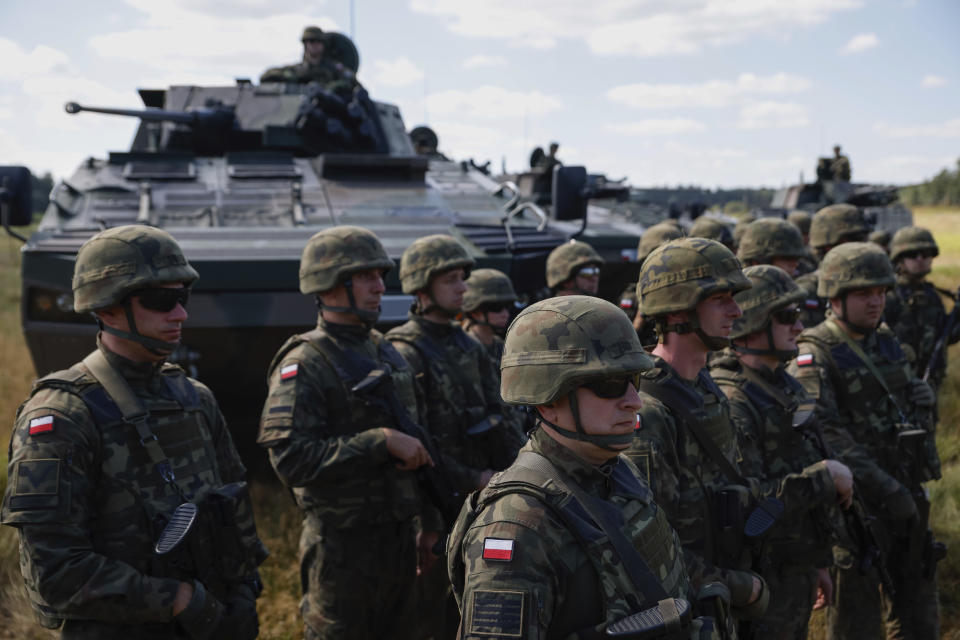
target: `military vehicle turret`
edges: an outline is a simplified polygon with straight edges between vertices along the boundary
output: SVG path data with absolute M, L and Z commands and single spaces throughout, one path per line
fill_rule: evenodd
M 471 164 L 416 155 L 397 106 L 371 99 L 359 85 L 348 97 L 314 84 L 254 83 L 241 79 L 232 87 L 173 86 L 165 90 L 140 90 L 144 110 L 97 108 L 67 103 L 67 113 L 97 112 L 141 119 L 130 149 L 84 160 L 74 174 L 56 184 L 38 228 L 23 248 L 23 330 L 38 375 L 72 364 L 90 350 L 95 327 L 92 317 L 73 313 L 70 283 L 75 254 L 82 243 L 100 229 L 131 223 L 154 225 L 172 232 L 201 276 L 192 294 L 182 347 L 172 358 L 212 387 L 234 428 L 248 430 L 256 424 L 265 394 L 265 371 L 270 358 L 290 334 L 313 327 L 316 316 L 314 302 L 298 292 L 298 260 L 308 238 L 323 227 L 342 224 L 360 225 L 376 232 L 395 261 L 416 237 L 437 233 L 451 234 L 464 244 L 482 267 L 498 268 L 510 275 L 519 294 L 530 297 L 545 286 L 544 263 L 549 250 L 574 236 L 591 243 L 606 260 L 603 294 L 615 297 L 629 277 L 620 275 L 643 227 L 602 209 L 587 211 L 587 197 L 596 194 L 583 167 L 556 167 L 548 209 L 520 197 L 516 185 L 498 183 Z M 402 295 L 395 270 L 390 274 L 381 318 L 385 327 L 404 321 L 412 298 Z M 11 225 L 27 224 L 30 213 L 18 205 L 4 208 Z M 22 180 L 22 172 L 7 167 L 6 172 L 11 193 Z M 237 440 L 253 442 L 249 430 Z

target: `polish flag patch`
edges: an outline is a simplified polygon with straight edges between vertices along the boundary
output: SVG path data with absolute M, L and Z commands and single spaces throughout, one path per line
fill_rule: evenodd
M 298 370 L 298 365 L 299 364 L 295 363 L 282 367 L 280 371 L 281 376 L 281 380 L 288 380 L 293 378 L 297 376 Z
M 485 538 L 484 542 L 483 559 L 488 560 L 508 562 L 512 560 L 514 545 L 514 540 L 509 539 Z
M 53 431 L 54 427 L 54 415 L 49 415 L 32 419 L 29 424 L 29 434 L 34 435 Z
M 820 306 L 820 299 L 806 299 L 804 302 L 804 306 L 808 309 L 818 309 Z
M 814 359 L 812 354 L 802 354 L 797 357 L 797 362 L 798 366 L 807 366 L 813 363 Z
M 633 307 L 633 300 L 629 298 L 623 298 L 625 299 L 621 299 L 620 304 L 621 308 L 625 309 L 629 309 Z

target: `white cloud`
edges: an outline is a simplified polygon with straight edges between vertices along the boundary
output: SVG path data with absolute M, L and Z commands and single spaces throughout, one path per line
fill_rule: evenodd
M 841 50 L 842 53 L 847 54 L 859 53 L 878 46 L 879 40 L 875 33 L 865 33 L 854 36 Z
M 530 91 L 513 91 L 498 87 L 488 85 L 469 90 L 448 90 L 429 95 L 426 99 L 426 107 L 431 115 L 449 116 L 454 115 L 471 118 L 492 119 L 508 117 L 535 117 L 559 110 L 564 106 L 559 99 L 536 90 Z
M 631 122 L 605 125 L 604 129 L 609 132 L 628 135 L 648 136 L 655 135 L 670 135 L 701 132 L 707 129 L 705 123 L 689 118 L 670 118 L 666 119 L 647 119 Z
M 477 54 L 465 59 L 462 64 L 463 68 L 469 69 L 480 68 L 501 67 L 507 65 L 507 60 L 504 56 L 493 55 Z
M 23 49 L 12 40 L 0 37 L 0 58 L 3 62 L 0 66 L 0 80 L 18 80 L 53 73 L 66 71 L 69 59 L 65 53 L 45 45 L 39 45 L 29 52 Z
M 371 75 L 371 84 L 377 87 L 402 87 L 411 85 L 423 79 L 425 73 L 408 58 L 404 56 L 391 60 L 374 60 Z
M 659 84 L 639 83 L 615 87 L 607 92 L 607 97 L 612 101 L 636 108 L 651 109 L 694 107 L 716 108 L 739 103 L 747 97 L 754 94 L 779 94 L 804 92 L 812 86 L 810 79 L 781 72 L 768 76 L 760 76 L 750 73 L 742 73 L 735 81 L 715 80 L 694 84 Z
M 948 83 L 947 79 L 941 76 L 929 74 L 922 79 L 921 84 L 922 88 L 936 88 L 944 86 Z
M 412 0 L 411 7 L 414 11 L 447 18 L 450 31 L 463 36 L 506 40 L 515 46 L 546 48 L 554 46 L 560 38 L 583 40 L 597 54 L 648 56 L 695 53 L 707 48 L 739 42 L 751 36 L 787 33 L 798 28 L 821 23 L 837 12 L 861 7 L 864 0 L 797 0 L 787 3 L 777 0 L 689 0 L 632 2 L 624 0 L 596 0 L 584 3 L 557 3 L 551 0 L 526 0 L 521 5 L 509 0 L 487 0 L 481 3 L 470 0 Z
M 874 130 L 880 134 L 895 138 L 920 137 L 955 138 L 960 137 L 960 118 L 955 118 L 942 123 L 897 125 L 884 122 L 879 122 L 874 125 Z
M 765 101 L 744 105 L 741 109 L 737 127 L 741 129 L 777 129 L 803 127 L 809 124 L 806 108 L 800 104 L 771 101 Z
M 714 148 L 673 141 L 669 141 L 664 146 L 664 150 L 681 156 L 704 159 L 718 160 L 740 158 L 746 157 L 748 155 L 746 151 L 742 149 L 732 148 Z

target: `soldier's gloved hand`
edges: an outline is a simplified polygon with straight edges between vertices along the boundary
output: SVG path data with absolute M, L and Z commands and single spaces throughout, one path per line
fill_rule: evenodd
M 195 581 L 193 585 L 193 594 L 185 609 L 173 617 L 193 640 L 206 640 L 213 637 L 213 635 L 224 616 L 225 609 L 224 605 L 205 589 L 202 583 Z
M 911 400 L 917 406 L 923 408 L 928 408 L 933 406 L 936 400 L 936 396 L 931 386 L 919 378 L 911 379 Z
M 884 506 L 889 517 L 896 520 L 905 520 L 917 517 L 918 515 L 917 507 L 913 497 L 905 487 L 901 486 L 898 490 L 888 495 L 884 501 Z
M 839 503 L 845 509 L 851 505 L 853 497 L 853 478 L 851 470 L 841 462 L 827 458 L 824 463 L 833 482 Z

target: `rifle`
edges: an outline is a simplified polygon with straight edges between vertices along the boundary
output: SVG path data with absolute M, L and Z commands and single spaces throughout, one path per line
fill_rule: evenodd
M 863 575 L 867 574 L 872 567 L 876 569 L 879 578 L 887 595 L 892 598 L 896 591 L 894 582 L 887 566 L 881 541 L 886 538 L 885 532 L 878 528 L 877 517 L 870 514 L 854 481 L 852 507 L 842 512 L 847 529 L 859 551 L 859 572 Z M 812 442 L 822 456 L 828 459 L 838 459 L 826 441 L 821 428 L 814 416 L 812 409 L 798 410 L 795 415 L 794 427 L 811 435 Z
M 361 395 L 393 417 L 398 430 L 419 440 L 427 451 L 434 463 L 433 467 L 423 465 L 414 472 L 431 503 L 439 510 L 447 531 L 451 529 L 460 511 L 463 501 L 460 493 L 456 491 L 445 470 L 440 452 L 431 436 L 426 429 L 412 419 L 394 391 L 389 368 L 377 368 L 370 371 L 363 380 L 352 387 L 351 392 Z
M 946 318 L 943 326 L 925 367 L 923 372 L 922 381 L 927 382 L 931 374 L 938 364 L 955 325 L 960 314 L 960 287 L 953 296 L 954 305 L 950 313 Z

